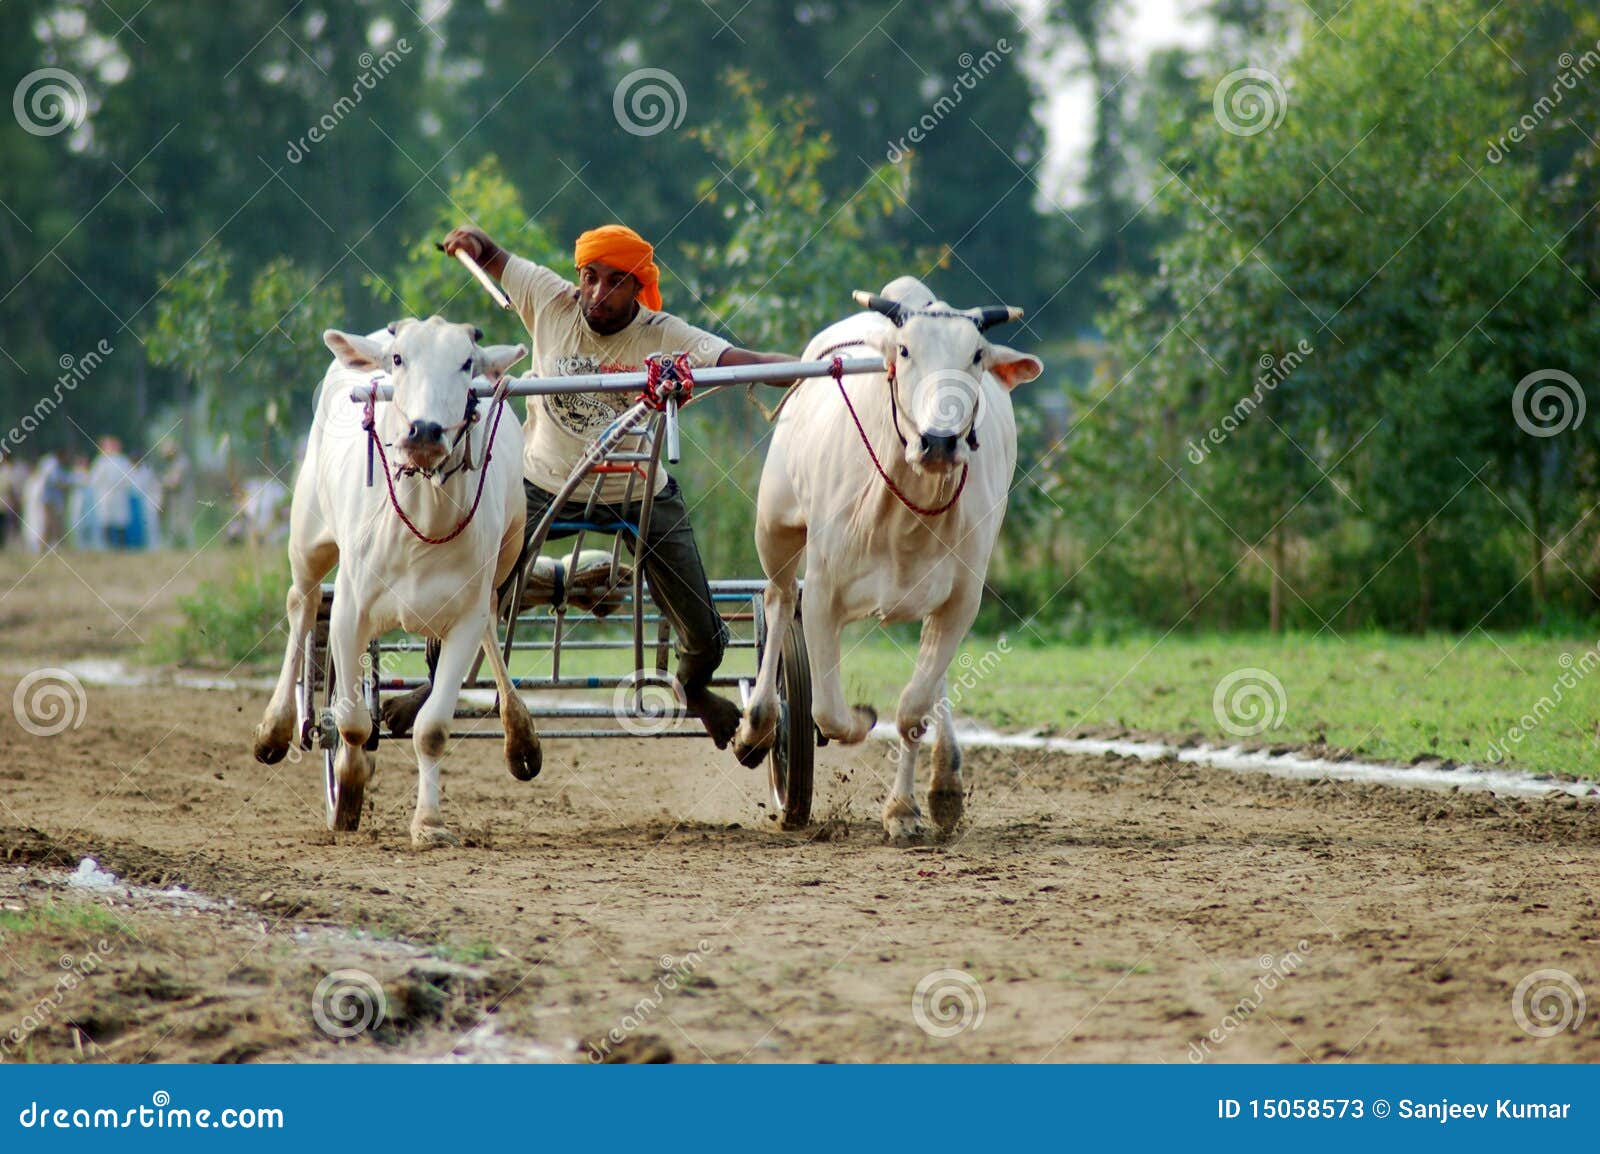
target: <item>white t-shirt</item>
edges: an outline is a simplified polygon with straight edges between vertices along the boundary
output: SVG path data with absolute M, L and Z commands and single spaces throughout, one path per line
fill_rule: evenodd
M 131 519 L 132 465 L 128 458 L 119 453 L 103 452 L 96 459 L 89 473 L 88 482 L 93 494 L 97 515 L 101 525 L 110 528 L 127 528 Z
M 687 353 L 693 368 L 712 367 L 731 344 L 672 315 L 640 306 L 631 324 L 613 335 L 596 334 L 582 317 L 577 287 L 551 270 L 518 256 L 508 259 L 501 281 L 531 336 L 533 370 L 541 377 L 642 370 L 645 357 L 659 353 Z M 587 393 L 528 398 L 524 471 L 527 480 L 552 493 L 560 489 L 592 441 L 638 398 L 632 393 Z M 600 478 L 599 499 L 603 502 L 621 502 L 627 490 L 628 475 L 614 474 Z M 588 499 L 589 484 L 580 487 L 573 499 Z M 632 496 L 636 501 L 643 498 L 642 484 L 635 482 Z M 658 473 L 658 493 L 668 480 L 664 471 Z

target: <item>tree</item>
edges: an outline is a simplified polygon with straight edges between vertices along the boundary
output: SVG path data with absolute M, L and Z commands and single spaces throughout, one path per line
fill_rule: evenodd
M 1160 271 L 1149 280 L 1124 279 L 1107 322 L 1117 369 L 1083 421 L 1132 427 L 1161 458 L 1156 465 L 1132 463 L 1133 492 L 1115 495 L 1100 521 L 1118 527 L 1148 499 L 1130 535 L 1149 530 L 1176 501 L 1231 535 L 1240 578 L 1263 564 L 1268 572 L 1269 624 L 1281 625 L 1286 609 L 1318 625 L 1359 594 L 1379 619 L 1426 628 L 1440 621 L 1472 625 L 1497 606 L 1524 571 L 1501 546 L 1513 536 L 1490 477 L 1549 510 L 1531 486 L 1552 470 L 1529 468 L 1530 439 L 1511 417 L 1512 389 L 1534 368 L 1570 366 L 1594 327 L 1584 285 L 1561 267 L 1562 231 L 1531 162 L 1485 165 L 1480 143 L 1517 116 L 1515 70 L 1485 38 L 1462 36 L 1482 14 L 1482 5 L 1454 0 L 1422 8 L 1396 0 L 1374 0 L 1346 11 L 1335 36 L 1312 36 L 1282 74 L 1227 78 L 1254 85 L 1260 121 L 1239 124 L 1223 93 L 1216 113 L 1175 142 L 1167 163 L 1184 180 L 1186 195 L 1161 204 L 1177 234 L 1160 251 Z M 1076 479 L 1108 475 L 1110 438 L 1084 435 L 1080 425 L 1063 467 Z M 1327 594 L 1314 607 L 1284 571 L 1292 556 L 1318 556 Z M 1275 374 L 1302 340 L 1312 348 L 1279 381 L 1261 388 L 1263 368 Z M 1390 598 L 1397 577 L 1413 586 L 1408 608 Z M 1556 451 L 1584 452 L 1581 433 Z M 1174 453 L 1180 439 L 1207 451 Z M 1221 565 L 1224 590 L 1238 581 Z

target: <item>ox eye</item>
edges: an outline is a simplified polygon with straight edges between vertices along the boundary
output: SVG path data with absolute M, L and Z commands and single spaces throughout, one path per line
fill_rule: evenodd
M 472 360 L 469 358 L 461 367 L 461 371 L 470 373 L 472 368 Z
M 976 365 L 980 363 L 982 359 L 982 350 L 980 349 L 975 352 L 973 359 L 972 364 Z
M 399 367 L 402 363 L 402 358 L 398 353 L 392 355 L 392 362 L 395 367 Z
M 910 355 L 908 347 L 902 344 L 898 349 L 898 353 L 900 357 L 909 359 Z

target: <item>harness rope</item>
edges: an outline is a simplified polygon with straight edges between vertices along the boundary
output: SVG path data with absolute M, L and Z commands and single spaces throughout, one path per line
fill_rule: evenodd
M 471 508 L 449 534 L 441 537 L 429 537 L 417 528 L 400 504 L 394 485 L 394 472 L 390 468 L 382 441 L 375 429 L 376 387 L 369 393 L 361 426 L 368 433 L 368 484 L 371 480 L 373 449 L 382 463 L 390 504 L 404 525 L 419 541 L 429 544 L 444 544 L 456 538 L 470 525 L 479 507 L 485 488 L 493 445 L 507 398 L 508 378 L 501 377 L 493 397 L 493 420 L 485 442 L 478 486 Z M 477 422 L 476 395 L 469 390 L 467 414 L 462 423 L 461 437 L 466 438 L 466 449 L 462 463 L 442 476 L 446 480 L 456 472 L 473 469 L 469 426 Z
M 970 469 L 970 463 L 963 463 L 963 472 L 954 492 L 948 501 L 937 507 L 922 506 L 911 500 L 894 481 L 882 465 L 843 384 L 843 358 L 836 353 L 832 358 L 830 371 L 855 425 L 862 442 L 877 472 L 893 495 L 909 510 L 919 515 L 929 517 L 942 515 L 954 506 L 964 490 Z M 894 385 L 892 372 L 890 378 L 891 404 L 893 404 Z M 896 411 L 896 431 L 898 435 L 898 415 Z M 905 442 L 902 434 L 901 439 L 903 446 Z

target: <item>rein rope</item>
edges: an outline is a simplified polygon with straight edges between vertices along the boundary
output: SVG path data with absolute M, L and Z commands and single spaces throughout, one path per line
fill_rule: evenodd
M 927 517 L 939 516 L 949 511 L 961 496 L 969 475 L 970 463 L 964 463 L 962 474 L 954 492 L 947 502 L 937 507 L 927 507 L 912 501 L 896 483 L 882 465 L 843 384 L 843 358 L 836 353 L 832 358 L 830 373 L 834 380 L 857 429 L 861 440 L 878 474 L 892 494 L 909 510 L 919 515 Z M 890 379 L 891 401 L 893 405 L 894 385 L 892 375 Z M 896 431 L 898 436 L 898 415 L 896 411 Z M 905 442 L 902 434 L 901 441 L 903 446 Z
M 420 541 L 427 544 L 443 544 L 453 540 L 465 531 L 475 517 L 484 493 L 493 446 L 507 399 L 508 378 L 501 377 L 493 397 L 493 420 L 484 446 L 478 486 L 471 507 L 450 533 L 440 537 L 430 537 L 419 530 L 401 506 L 394 484 L 395 470 L 390 469 L 383 443 L 376 431 L 376 393 L 375 384 L 366 401 L 362 425 L 368 436 L 368 485 L 371 481 L 373 450 L 382 464 L 390 505 L 408 530 Z M 469 390 L 467 410 L 457 441 L 466 438 L 466 450 L 461 464 L 443 474 L 441 483 L 457 472 L 473 469 L 469 428 L 479 420 L 476 395 Z

